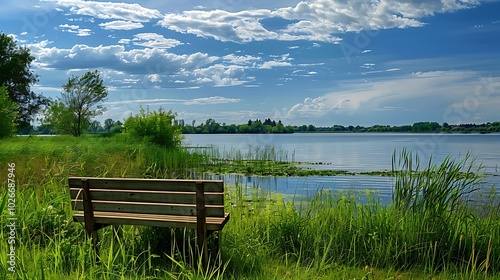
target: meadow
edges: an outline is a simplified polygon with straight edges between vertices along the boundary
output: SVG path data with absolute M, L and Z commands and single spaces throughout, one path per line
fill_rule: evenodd
M 495 190 L 487 191 L 476 189 L 480 171 L 470 155 L 460 162 L 448 157 L 443 163 L 420 164 L 409 150 L 393 154 L 393 169 L 390 175 L 397 178 L 392 203 L 388 205 L 380 203 L 376 193 L 363 191 L 335 192 L 320 189 L 315 196 L 300 200 L 286 199 L 280 194 L 245 188 L 238 184 L 227 186 L 225 203 L 231 219 L 222 232 L 221 253 L 206 270 L 199 269 L 192 252 L 194 235 L 191 231 L 128 226 L 108 227 L 100 231 L 100 260 L 96 259 L 82 224 L 73 222 L 69 194 L 66 185 L 68 176 L 163 178 L 182 178 L 203 177 L 207 174 L 233 172 L 274 176 L 285 176 L 297 170 L 286 153 L 272 149 L 257 149 L 244 154 L 238 151 L 223 152 L 203 149 L 166 149 L 130 138 L 124 134 L 107 137 L 87 135 L 79 138 L 65 136 L 43 137 L 16 137 L 0 140 L 0 190 L 1 234 L 4 241 L 0 243 L 0 279 L 13 279 L 500 279 L 500 200 Z M 10 194 L 9 175 L 15 184 L 15 272 L 11 273 L 9 236 L 12 231 L 8 226 L 12 215 L 8 199 Z

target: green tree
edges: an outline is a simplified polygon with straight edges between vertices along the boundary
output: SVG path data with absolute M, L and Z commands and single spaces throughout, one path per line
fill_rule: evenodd
M 436 122 L 417 122 L 412 125 L 412 132 L 435 132 L 439 131 L 440 127 L 440 125 Z
M 90 123 L 89 132 L 92 133 L 100 133 L 104 131 L 104 128 L 102 127 L 100 122 L 96 120 L 95 120 Z
M 6 88 L 2 86 L 0 89 L 0 138 L 4 138 L 10 136 L 15 133 L 16 129 L 16 124 L 15 122 L 17 118 L 18 110 L 18 105 L 12 101 L 9 97 L 8 92 Z
M 108 92 L 97 70 L 88 72 L 81 76 L 72 76 L 63 87 L 63 91 L 59 100 L 52 103 L 46 114 L 45 122 L 52 124 L 58 133 L 68 133 L 77 136 L 81 136 L 85 131 L 89 129 L 91 122 L 91 118 L 101 114 L 105 108 L 101 105 L 107 98 Z
M 17 46 L 13 38 L 3 33 L 0 33 L 0 86 L 5 86 L 10 99 L 17 104 L 18 113 L 16 116 L 16 120 L 19 129 L 23 130 L 28 129 L 36 114 L 42 110 L 49 102 L 47 98 L 41 95 L 36 94 L 31 90 L 31 86 L 37 82 L 38 78 L 30 68 L 31 64 L 35 58 L 30 54 L 30 50 L 25 47 L 21 47 Z
M 249 133 L 250 131 L 250 126 L 249 128 L 248 124 L 243 124 L 238 127 L 238 132 L 241 133 Z
M 77 119 L 73 111 L 62 102 L 60 101 L 53 101 L 45 113 L 45 118 L 42 120 L 43 124 L 49 126 L 53 128 L 55 133 L 64 134 L 69 134 L 77 136 L 78 132 Z M 90 127 L 90 123 L 85 124 Z
M 115 124 L 114 120 L 113 120 L 110 118 L 109 118 L 104 121 L 104 129 L 106 132 L 110 132 L 110 130 Z

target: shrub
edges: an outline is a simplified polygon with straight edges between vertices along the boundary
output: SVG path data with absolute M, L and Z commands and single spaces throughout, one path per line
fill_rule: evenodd
M 121 133 L 123 128 L 122 125 L 116 124 L 114 125 L 110 128 L 110 133 L 114 134 Z
M 145 110 L 141 107 L 140 111 L 136 116 L 131 116 L 125 120 L 124 127 L 126 132 L 134 138 L 141 138 L 166 148 L 175 148 L 179 146 L 182 139 L 182 128 L 175 123 L 175 115 L 170 109 L 168 112 L 161 108 L 157 111 L 150 111 L 149 107 Z

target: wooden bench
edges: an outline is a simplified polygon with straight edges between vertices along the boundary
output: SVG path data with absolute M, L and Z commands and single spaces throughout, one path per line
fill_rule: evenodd
M 179 180 L 155 179 L 104 178 L 71 177 L 68 179 L 73 211 L 78 211 L 72 216 L 75 221 L 84 222 L 86 230 L 95 248 L 98 240 L 96 231 L 108 225 L 135 225 L 160 227 L 197 229 L 197 243 L 203 266 L 207 266 L 208 257 L 207 238 L 212 233 L 221 231 L 229 219 L 229 213 L 224 213 L 224 183 L 220 180 Z M 217 248 L 219 251 L 219 243 L 217 238 Z

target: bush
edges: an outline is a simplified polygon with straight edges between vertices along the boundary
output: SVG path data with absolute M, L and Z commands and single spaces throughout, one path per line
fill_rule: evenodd
M 121 133 L 122 131 L 122 127 L 123 129 L 122 125 L 116 124 L 114 125 L 110 128 L 110 133 L 114 134 Z
M 175 115 L 170 109 L 167 113 L 162 107 L 158 111 L 150 111 L 149 107 L 145 110 L 141 107 L 140 111 L 136 116 L 131 116 L 125 120 L 124 127 L 126 132 L 133 137 L 143 139 L 166 148 L 175 148 L 179 146 L 182 139 L 182 128 L 175 123 Z

